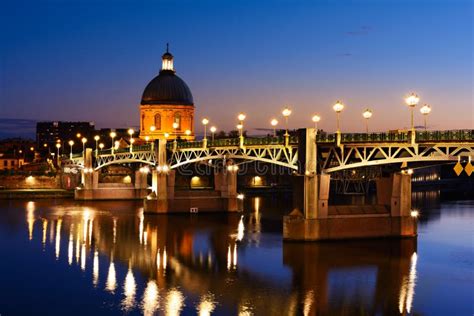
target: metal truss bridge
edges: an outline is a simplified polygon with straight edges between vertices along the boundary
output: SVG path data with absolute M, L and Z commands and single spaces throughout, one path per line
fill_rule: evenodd
M 401 163 L 428 162 L 471 160 L 474 156 L 474 130 L 455 130 L 453 131 L 426 131 L 416 132 L 415 142 L 411 143 L 411 137 L 407 132 L 373 133 L 343 133 L 337 142 L 337 134 L 321 133 L 317 135 L 317 144 L 318 170 L 323 173 L 331 173 L 348 169 Z M 188 164 L 221 160 L 231 160 L 237 163 L 259 162 L 274 164 L 298 171 L 298 150 L 300 146 L 298 138 L 291 136 L 286 139 L 282 137 L 253 137 L 242 139 L 238 138 L 188 142 L 168 142 L 166 153 L 167 166 L 171 169 L 179 168 Z M 140 163 L 158 167 L 157 145 L 148 144 L 113 150 L 110 149 L 95 151 L 94 170 L 114 164 Z M 76 154 L 65 161 L 66 165 L 83 167 L 83 154 Z

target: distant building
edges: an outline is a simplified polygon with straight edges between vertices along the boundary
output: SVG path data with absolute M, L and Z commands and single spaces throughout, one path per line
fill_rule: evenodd
M 55 144 L 58 140 L 62 142 L 66 143 L 70 140 L 74 140 L 78 143 L 80 143 L 82 136 L 92 140 L 95 132 L 95 127 L 93 122 L 69 122 L 55 121 L 53 122 L 38 122 L 36 128 L 36 140 L 38 148 L 42 151 L 56 152 Z
M 23 158 L 15 157 L 11 155 L 8 155 L 0 153 L 0 170 L 16 170 L 22 167 L 25 163 L 24 159 Z
M 143 93 L 140 105 L 140 138 L 145 140 L 164 139 L 164 138 L 173 139 L 177 138 L 189 140 L 194 140 L 194 104 L 193 97 L 189 88 L 185 82 L 179 77 L 176 74 L 173 63 L 173 57 L 168 50 L 162 55 L 162 68 L 158 75 L 149 82 Z

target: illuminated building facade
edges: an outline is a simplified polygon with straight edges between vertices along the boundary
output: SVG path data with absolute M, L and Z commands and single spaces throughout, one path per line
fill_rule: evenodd
M 162 57 L 162 68 L 158 75 L 149 82 L 143 93 L 140 106 L 140 138 L 152 140 L 159 139 L 179 139 L 194 140 L 194 104 L 192 95 L 190 90 L 186 83 L 175 74 L 172 55 L 167 49 L 166 53 Z

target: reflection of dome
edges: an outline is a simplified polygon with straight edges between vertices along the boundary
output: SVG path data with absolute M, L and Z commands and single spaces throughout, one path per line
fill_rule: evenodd
M 170 70 L 162 70 L 159 75 L 154 78 L 147 86 L 144 91 L 141 102 L 142 105 L 146 104 L 159 105 L 161 104 L 166 105 L 193 105 L 193 97 L 189 88 L 185 82 Z
M 143 105 L 193 105 L 193 98 L 190 90 L 184 81 L 175 74 L 173 63 L 173 57 L 169 52 L 167 46 L 167 51 L 162 57 L 162 69 L 159 74 L 159 75 L 149 82 L 143 93 L 141 103 Z

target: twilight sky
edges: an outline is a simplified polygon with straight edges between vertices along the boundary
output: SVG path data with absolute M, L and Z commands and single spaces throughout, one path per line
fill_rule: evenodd
M 364 131 L 364 124 L 361 114 L 367 106 L 374 111 L 370 129 L 379 131 L 407 127 L 409 123 L 409 112 L 403 101 L 403 96 L 414 90 L 421 96 L 421 103 L 429 103 L 433 109 L 427 124 L 434 129 L 474 128 L 473 75 L 473 0 L 391 0 L 235 1 L 71 1 L 67 0 L 47 1 L 3 0 L 0 5 L 0 122 L 5 119 L 40 120 L 80 120 L 95 121 L 98 127 L 125 127 L 138 125 L 138 106 L 144 87 L 159 71 L 166 42 L 170 42 L 170 51 L 174 54 L 177 74 L 187 82 L 194 96 L 197 122 L 204 116 L 209 116 L 212 125 L 228 130 L 235 127 L 237 112 L 247 112 L 246 129 L 267 128 L 272 117 L 282 119 L 280 113 L 284 105 L 289 104 L 294 111 L 289 123 L 291 128 L 311 126 L 311 115 L 317 111 L 322 117 L 320 128 L 333 132 L 336 124 L 332 104 L 339 98 L 347 105 L 340 119 L 343 131 Z M 416 111 L 416 124 L 422 125 L 422 118 L 418 107 Z

